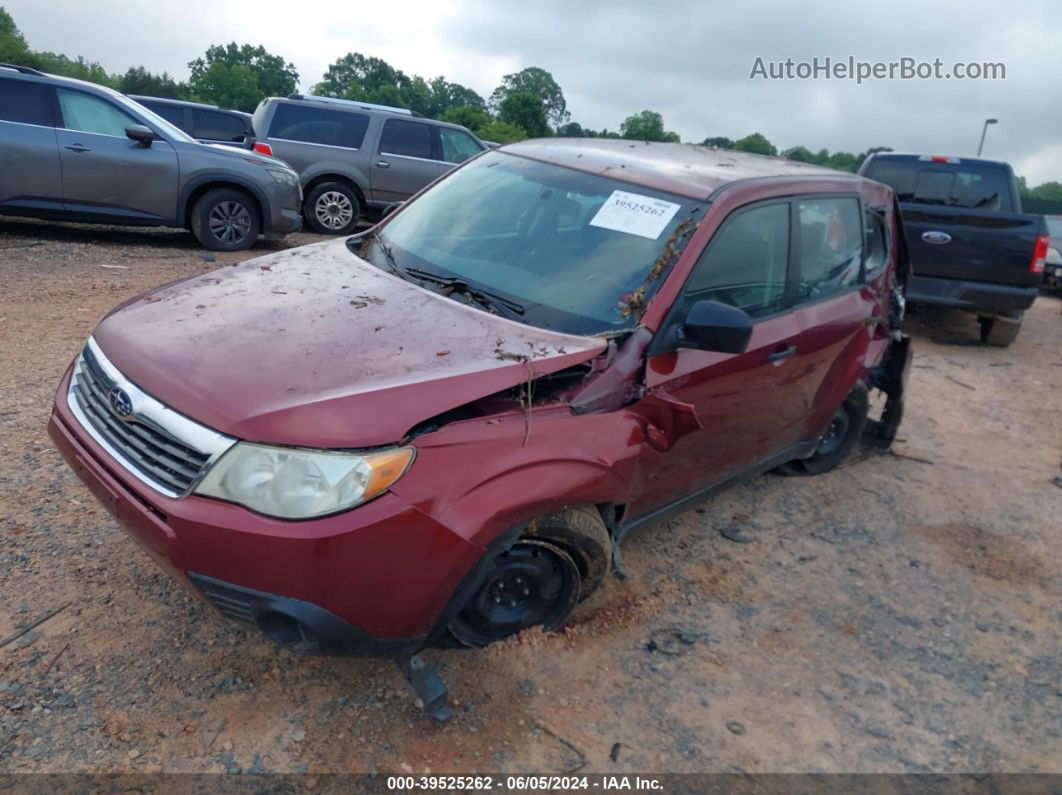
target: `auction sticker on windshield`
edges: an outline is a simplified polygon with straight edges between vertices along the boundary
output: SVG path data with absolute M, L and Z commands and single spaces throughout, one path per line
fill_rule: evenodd
M 598 227 L 652 239 L 657 239 L 680 208 L 679 204 L 665 201 L 642 195 L 619 190 L 614 190 L 608 199 L 598 211 L 590 222 L 590 226 Z

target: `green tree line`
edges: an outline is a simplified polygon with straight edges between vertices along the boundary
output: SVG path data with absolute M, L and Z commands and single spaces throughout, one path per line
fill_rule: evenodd
M 334 61 L 311 90 L 312 94 L 404 107 L 428 117 L 461 124 L 484 139 L 501 143 L 546 136 L 607 138 L 680 143 L 680 135 L 667 129 L 661 113 L 644 109 L 625 118 L 617 130 L 587 128 L 572 119 L 562 90 L 550 72 L 537 66 L 506 75 L 487 99 L 470 88 L 438 76 L 430 79 L 406 73 L 381 59 L 352 51 Z M 284 96 L 295 91 L 300 78 L 294 64 L 258 45 L 230 43 L 210 45 L 203 55 L 189 62 L 189 79 L 181 81 L 164 72 L 158 75 L 142 65 L 129 67 L 124 73 L 110 73 L 99 63 L 84 57 L 32 50 L 11 16 L 0 6 L 0 63 L 30 66 L 43 71 L 106 85 L 123 93 L 193 100 L 250 112 L 267 96 Z M 854 173 L 867 154 L 891 149 L 876 146 L 858 154 L 799 146 L 780 150 L 758 131 L 735 140 L 725 136 L 706 136 L 701 145 L 791 159 Z M 1018 183 L 1024 199 L 1062 205 L 1062 183 L 1048 182 L 1030 189 L 1021 178 Z

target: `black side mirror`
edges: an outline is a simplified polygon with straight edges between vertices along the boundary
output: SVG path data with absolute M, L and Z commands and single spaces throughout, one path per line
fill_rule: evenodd
M 155 134 L 151 129 L 144 125 L 137 124 L 126 127 L 125 130 L 127 137 L 139 143 L 140 146 L 145 148 L 150 147 L 155 138 Z
M 742 309 L 711 300 L 703 300 L 694 304 L 687 315 L 681 330 L 680 347 L 687 347 L 723 353 L 742 353 L 746 350 L 752 333 L 753 323 L 752 318 Z

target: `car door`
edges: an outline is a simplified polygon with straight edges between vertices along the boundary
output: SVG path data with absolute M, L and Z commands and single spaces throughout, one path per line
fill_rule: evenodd
M 126 137 L 125 127 L 144 123 L 116 104 L 98 95 L 73 89 L 56 88 L 62 126 L 57 132 L 63 179 L 63 202 L 67 211 L 110 219 L 152 222 L 173 222 L 177 215 L 178 159 L 172 144 L 158 137 L 148 148 Z
M 646 374 L 647 399 L 689 405 L 699 426 L 677 439 L 647 475 L 645 495 L 631 506 L 631 516 L 641 515 L 722 482 L 797 444 L 807 420 L 806 367 L 798 355 L 797 344 L 801 330 L 792 305 L 791 203 L 787 200 L 773 200 L 740 208 L 729 215 L 703 250 L 669 316 L 669 325 L 679 324 L 697 301 L 716 301 L 741 308 L 754 320 L 751 338 L 745 353 L 729 354 L 682 347 L 649 355 Z
M 440 155 L 443 162 L 451 168 L 478 154 L 484 150 L 485 146 L 469 134 L 462 130 L 439 125 L 438 130 L 440 146 Z
M 424 121 L 389 118 L 384 121 L 371 173 L 373 197 L 377 202 L 386 203 L 405 200 L 453 166 L 441 162 L 436 151 L 436 140 L 435 125 Z
M 58 142 L 54 126 L 51 89 L 47 84 L 32 81 L 0 78 L 0 207 L 12 212 L 57 211 L 62 210 L 62 186 Z
M 249 124 L 241 117 L 235 114 L 212 110 L 195 108 L 192 112 L 193 120 L 193 137 L 202 142 L 209 143 L 218 143 L 237 146 L 243 145 L 249 133 Z

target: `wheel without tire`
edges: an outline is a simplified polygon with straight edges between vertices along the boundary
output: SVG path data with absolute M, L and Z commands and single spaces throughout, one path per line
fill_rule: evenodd
M 1018 335 L 1023 319 L 1023 315 L 1019 313 L 1016 317 L 1006 316 L 984 317 L 980 318 L 980 339 L 983 344 L 998 347 L 1007 347 L 1011 345 Z
M 357 224 L 361 213 L 360 203 L 354 189 L 348 185 L 340 182 L 325 182 L 314 187 L 305 198 L 303 208 L 303 215 L 308 226 L 317 233 L 338 235 L 352 233 Z
M 256 240 L 261 230 L 261 218 L 258 209 L 248 195 L 235 189 L 220 188 L 209 191 L 197 200 L 191 215 L 191 228 L 194 235 L 203 247 L 216 251 L 235 251 L 249 248 Z
M 849 455 L 861 438 L 867 422 L 869 406 L 869 394 L 866 386 L 860 383 L 849 395 L 831 419 L 830 423 L 819 441 L 818 448 L 809 458 L 794 460 L 775 469 L 775 473 L 783 475 L 811 475 L 822 474 L 833 469 Z

